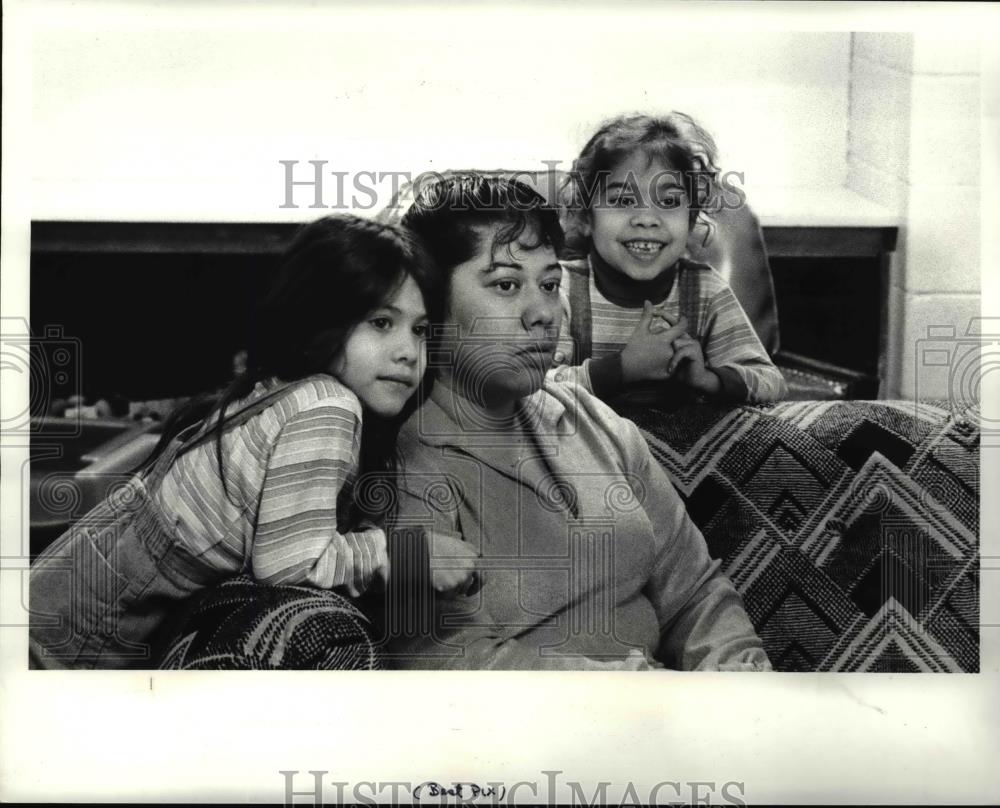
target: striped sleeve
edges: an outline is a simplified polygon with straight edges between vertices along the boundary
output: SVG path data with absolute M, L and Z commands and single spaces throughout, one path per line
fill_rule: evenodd
M 352 410 L 325 402 L 294 414 L 281 429 L 269 459 L 264 479 L 252 552 L 253 573 L 258 580 L 270 584 L 306 583 L 321 588 L 343 587 L 352 595 L 359 594 L 386 557 L 385 534 L 376 528 L 343 534 L 337 531 L 337 502 L 340 491 L 356 473 L 358 451 L 360 443 L 360 422 Z
M 707 365 L 714 368 L 730 369 L 738 375 L 746 387 L 748 403 L 762 403 L 780 400 L 787 394 L 787 385 L 779 369 L 773 364 L 755 332 L 746 314 L 729 286 L 719 277 L 719 286 L 712 293 L 708 301 L 708 309 L 701 341 Z
M 580 361 L 578 348 L 572 335 L 571 325 L 573 314 L 571 302 L 567 291 L 566 274 L 564 272 L 564 282 L 560 289 L 560 300 L 562 312 L 562 316 L 553 367 L 546 374 L 548 379 L 556 382 L 580 385 L 589 392 L 593 392 L 590 376 L 585 362 L 581 364 L 573 364 Z

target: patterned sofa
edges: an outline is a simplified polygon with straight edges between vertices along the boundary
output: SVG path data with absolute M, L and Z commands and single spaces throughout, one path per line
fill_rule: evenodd
M 792 401 L 764 407 L 688 406 L 669 412 L 647 407 L 623 412 L 640 426 L 655 457 L 665 466 L 715 557 L 722 558 L 777 671 L 977 672 L 979 668 L 979 424 L 976 410 L 957 412 L 933 404 L 883 401 Z M 179 622 L 160 665 L 170 668 L 379 668 L 385 666 L 364 608 L 332 593 L 293 587 L 267 589 L 238 578 L 205 595 Z

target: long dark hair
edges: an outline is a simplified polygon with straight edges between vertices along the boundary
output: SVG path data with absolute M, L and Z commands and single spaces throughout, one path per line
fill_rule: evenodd
M 267 279 L 255 304 L 245 368 L 224 390 L 199 396 L 171 415 L 164 425 L 162 437 L 140 470 L 148 470 L 176 436 L 193 423 L 213 424 L 217 459 L 224 490 L 229 497 L 222 459 L 222 438 L 228 405 L 249 395 L 259 381 L 274 379 L 289 383 L 317 373 L 326 373 L 356 324 L 389 299 L 409 275 L 420 287 L 431 322 L 439 321 L 441 299 L 439 273 L 421 245 L 406 229 L 340 213 L 319 219 L 300 229 L 284 253 L 274 274 Z M 354 507 L 350 519 L 355 522 L 362 517 L 383 523 L 395 504 L 396 441 L 399 428 L 418 403 L 415 395 L 396 418 L 383 418 L 368 410 L 364 412 L 358 474 L 352 497 Z

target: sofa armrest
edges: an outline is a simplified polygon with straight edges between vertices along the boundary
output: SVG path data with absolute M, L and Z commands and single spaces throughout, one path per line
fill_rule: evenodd
M 668 411 L 650 407 L 633 408 L 623 413 L 634 420 L 686 503 L 686 508 L 743 598 L 750 617 L 777 671 L 893 671 L 974 672 L 979 670 L 979 421 L 973 411 L 954 411 L 949 405 L 908 401 L 789 401 L 766 406 L 691 405 Z

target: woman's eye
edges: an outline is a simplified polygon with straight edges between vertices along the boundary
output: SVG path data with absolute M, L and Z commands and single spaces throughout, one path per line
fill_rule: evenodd
M 555 280 L 553 281 L 548 281 L 541 284 L 542 290 L 548 293 L 554 293 L 558 292 L 561 286 L 561 280 Z
M 508 292 L 515 291 L 519 286 L 518 282 L 512 279 L 502 279 L 495 282 L 493 286 L 502 292 Z
M 427 324 L 421 324 L 413 327 L 413 333 L 419 337 L 423 337 L 427 336 L 429 328 Z
M 635 198 L 629 195 L 622 195 L 612 199 L 611 204 L 616 207 L 630 207 L 634 206 L 636 202 Z
M 392 324 L 391 319 L 387 317 L 376 317 L 369 320 L 372 326 L 378 330 L 388 330 Z

